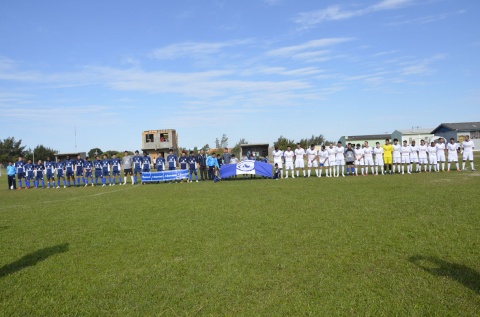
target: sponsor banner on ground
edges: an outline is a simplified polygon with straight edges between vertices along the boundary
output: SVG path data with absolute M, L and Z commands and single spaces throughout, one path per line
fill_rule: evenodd
M 273 177 L 272 170 L 272 165 L 267 163 L 260 162 L 252 160 L 246 160 L 237 164 L 223 165 L 220 169 L 220 176 L 223 178 L 227 178 L 236 175 L 245 175 L 243 174 L 254 175 L 252 174 L 268 177 Z
M 188 178 L 188 170 L 184 169 L 180 170 L 165 171 L 155 172 L 143 172 L 142 175 L 142 182 L 160 182 L 178 180 L 184 179 Z

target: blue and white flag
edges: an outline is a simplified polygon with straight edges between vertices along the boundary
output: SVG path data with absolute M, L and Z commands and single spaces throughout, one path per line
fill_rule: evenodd
M 176 180 L 187 179 L 189 174 L 189 170 L 183 169 L 185 170 L 173 170 L 169 171 L 151 172 L 143 172 L 141 176 L 142 176 L 142 182 L 159 182 Z
M 272 169 L 272 165 L 270 164 L 257 161 L 253 160 L 246 160 L 240 162 L 237 164 L 222 165 L 220 169 L 220 175 L 222 178 L 226 178 L 237 175 L 242 175 L 246 174 L 251 175 L 258 175 L 268 177 L 273 177 Z

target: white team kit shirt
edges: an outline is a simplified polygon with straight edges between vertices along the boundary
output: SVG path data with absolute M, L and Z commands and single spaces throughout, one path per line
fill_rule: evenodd
M 428 150 L 429 157 L 435 157 L 436 159 L 437 154 L 437 150 L 436 146 L 429 146 L 427 152 Z
M 401 156 L 401 150 L 402 146 L 399 144 L 396 145 L 394 144 L 392 145 L 393 149 L 393 157 L 396 158 L 400 158 Z
M 284 152 L 285 162 L 288 163 L 293 163 L 293 158 L 295 154 L 293 151 L 286 151 Z
M 474 146 L 474 142 L 471 140 L 467 141 L 463 141 L 462 143 L 463 151 L 469 153 L 473 152 Z
M 318 152 L 319 160 L 321 164 L 324 164 L 327 158 L 328 158 L 328 154 L 327 150 L 321 150 L 319 151 Z
M 411 150 L 410 157 L 412 160 L 417 160 L 418 158 L 418 146 L 414 145 L 412 145 L 410 146 Z
M 373 151 L 375 155 L 375 163 L 378 165 L 383 165 L 383 157 L 384 151 L 382 147 L 375 147 L 373 150 Z
M 364 158 L 367 159 L 373 159 L 373 149 L 370 147 L 365 147 L 363 150 L 364 154 Z
M 407 145 L 408 146 L 402 146 L 401 151 L 402 157 L 410 157 L 410 153 L 412 152 L 411 147 Z
M 313 159 L 314 161 L 317 155 L 317 150 L 309 148 L 306 151 L 307 157 L 309 162 L 313 161 Z
M 419 145 L 418 148 L 419 158 L 421 159 L 425 159 L 427 158 L 428 146 L 426 145 Z
M 336 148 L 332 147 L 333 148 L 328 147 L 326 150 L 328 154 L 328 157 L 330 162 L 334 162 L 335 161 L 336 153 Z
M 360 148 L 355 148 L 354 150 L 355 154 L 355 158 L 358 162 L 361 159 L 364 154 L 364 149 Z
M 297 149 L 299 148 L 295 149 L 295 152 L 296 160 L 301 159 L 303 160 L 303 156 L 305 155 L 305 150 L 303 148 Z
M 437 156 L 440 153 L 444 153 L 445 149 L 446 148 L 444 143 L 437 143 L 436 146 L 437 152 Z
M 278 151 L 274 150 L 272 154 L 273 154 L 274 159 L 274 163 L 282 163 L 282 161 L 283 151 L 279 150 Z
M 455 143 L 453 144 L 449 143 L 447 146 L 448 154 L 449 156 L 453 155 L 453 154 L 458 156 L 457 154 L 457 150 L 459 147 L 459 145 Z
M 335 150 L 336 156 L 336 160 L 344 160 L 344 156 L 345 148 L 343 146 L 339 147 L 338 146 L 335 148 L 336 152 Z

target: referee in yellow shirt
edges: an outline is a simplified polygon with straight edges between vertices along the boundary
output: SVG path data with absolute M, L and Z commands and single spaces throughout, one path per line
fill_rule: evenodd
M 384 169 L 386 174 L 387 172 L 387 167 L 388 165 L 388 170 L 391 175 L 392 173 L 392 157 L 393 147 L 390 143 L 390 140 L 386 138 L 385 143 L 382 147 L 384 151 Z

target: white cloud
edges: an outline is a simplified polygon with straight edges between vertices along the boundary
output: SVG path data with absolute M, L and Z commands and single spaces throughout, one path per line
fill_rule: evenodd
M 373 5 L 359 9 L 351 10 L 344 10 L 338 5 L 333 5 L 321 10 L 312 11 L 299 13 L 294 19 L 294 22 L 301 25 L 301 28 L 307 29 L 311 28 L 320 23 L 328 21 L 333 21 L 344 20 L 374 12 L 401 8 L 412 3 L 412 0 L 383 0 Z
M 315 54 L 319 55 L 325 53 L 325 51 L 311 51 L 314 49 L 331 46 L 352 40 L 352 38 L 325 38 L 323 39 L 312 40 L 299 45 L 290 46 L 274 49 L 266 52 L 266 54 L 271 56 L 288 57 L 294 57 L 296 54 L 297 58 L 301 53 L 306 51 L 311 54 Z
M 185 57 L 190 58 L 197 58 L 215 54 L 219 52 L 225 48 L 238 46 L 247 44 L 253 42 L 250 40 L 231 40 L 233 41 L 219 42 L 189 42 L 172 44 L 161 48 L 156 49 L 151 52 L 151 56 L 157 59 L 164 60 L 168 60 Z
M 404 63 L 408 66 L 403 67 L 401 73 L 401 75 L 405 76 L 416 75 L 421 75 L 430 73 L 433 71 L 430 67 L 431 64 L 437 61 L 443 60 L 447 58 L 445 54 L 438 54 L 428 58 L 407 63 Z

